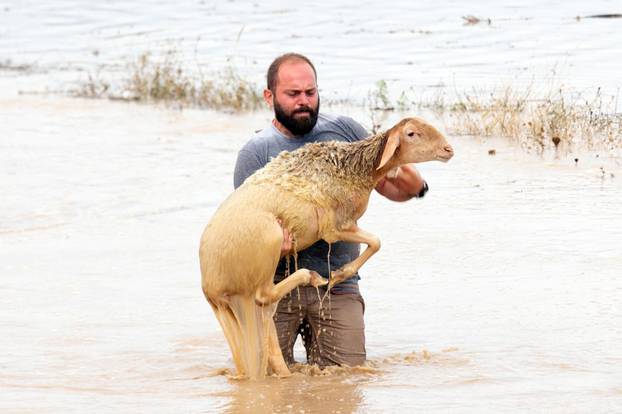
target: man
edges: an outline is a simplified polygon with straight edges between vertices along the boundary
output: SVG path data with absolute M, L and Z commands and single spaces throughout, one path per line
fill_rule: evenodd
M 283 150 L 292 151 L 310 142 L 337 140 L 352 142 L 368 137 L 369 133 L 359 124 L 348 117 L 327 115 L 319 112 L 320 102 L 317 85 L 317 75 L 313 64 L 303 55 L 289 53 L 279 57 L 272 62 L 267 73 L 267 86 L 263 94 L 265 102 L 273 109 L 275 116 L 270 127 L 258 132 L 239 152 L 234 174 L 234 187 L 238 187 L 251 175 Z M 331 289 L 330 300 L 325 301 L 322 307 L 315 287 L 302 287 L 285 296 L 279 303 L 274 317 L 281 349 L 286 362 L 290 365 L 294 363 L 293 347 L 298 334 L 302 335 L 309 363 L 324 367 L 328 365 L 361 365 L 366 359 L 363 312 L 364 302 L 359 291 L 358 274 Z M 334 270 L 351 261 L 359 255 L 359 244 L 337 242 L 330 246 L 322 240 L 298 254 L 297 267 L 313 270 L 328 278 L 330 269 Z M 394 178 L 383 178 L 375 189 L 384 196 L 394 201 L 404 201 L 423 196 L 427 190 L 427 185 L 413 166 L 402 166 Z M 275 282 L 281 281 L 294 266 L 293 260 L 289 263 L 282 259 L 276 271 Z M 284 229 L 283 255 L 291 249 L 291 236 Z

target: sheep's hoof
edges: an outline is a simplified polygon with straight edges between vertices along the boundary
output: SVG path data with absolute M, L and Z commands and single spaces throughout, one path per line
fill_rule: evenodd
M 324 286 L 324 285 L 328 284 L 328 280 L 324 278 L 318 273 L 314 271 L 309 271 L 309 272 L 311 276 L 309 283 L 311 286 L 316 287 Z
M 342 269 L 339 269 L 339 270 L 331 272 L 330 285 L 328 286 L 332 288 L 332 287 L 337 284 L 343 282 L 346 278 L 345 274 L 347 273 Z

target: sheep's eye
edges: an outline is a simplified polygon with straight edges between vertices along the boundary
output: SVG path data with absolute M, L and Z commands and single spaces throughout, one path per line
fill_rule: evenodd
M 408 131 L 407 134 L 407 136 L 411 137 L 415 136 L 415 132 L 413 131 Z

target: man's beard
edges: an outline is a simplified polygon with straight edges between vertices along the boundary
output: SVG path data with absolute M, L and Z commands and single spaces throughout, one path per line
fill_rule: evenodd
M 316 110 L 308 106 L 296 109 L 289 115 L 285 112 L 276 99 L 274 101 L 274 106 L 275 118 L 288 130 L 295 136 L 301 136 L 310 132 L 314 127 L 317 121 L 318 117 L 320 102 L 318 96 L 318 102 Z M 297 118 L 293 117 L 298 113 L 308 113 L 309 117 Z

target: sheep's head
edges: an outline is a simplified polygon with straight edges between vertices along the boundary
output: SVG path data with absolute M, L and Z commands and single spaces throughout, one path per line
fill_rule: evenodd
M 403 164 L 414 163 L 436 160 L 447 162 L 454 154 L 453 149 L 442 134 L 432 126 L 426 122 L 418 118 L 405 118 L 385 133 L 387 139 L 377 171 L 385 167 L 392 168 Z

